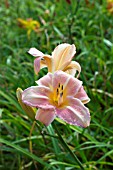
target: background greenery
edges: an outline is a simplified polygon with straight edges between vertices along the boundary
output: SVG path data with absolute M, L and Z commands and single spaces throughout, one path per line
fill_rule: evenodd
M 48 169 L 55 170 L 59 169 L 63 170 L 80 169 L 84 167 L 85 170 L 109 170 L 113 168 L 113 24 L 113 16 L 107 9 L 107 4 L 105 0 L 91 1 L 76 0 L 71 0 L 71 5 L 65 0 L 53 0 L 49 1 L 27 0 L 22 1 L 20 0 L 1 0 L 0 9 L 0 170 L 35 170 Z M 16 94 L 16 90 L 19 86 L 23 89 L 35 84 L 35 80 L 43 76 L 47 71 L 46 69 L 42 70 L 38 76 L 35 76 L 33 68 L 33 64 L 34 58 L 26 53 L 30 47 L 35 47 L 45 53 L 50 54 L 57 45 L 64 42 L 74 43 L 77 49 L 77 53 L 73 59 L 77 61 L 81 64 L 82 70 L 80 77 L 91 100 L 86 106 L 89 107 L 91 115 L 91 123 L 89 127 L 84 129 L 79 127 L 68 125 L 58 119 L 53 122 L 52 125 L 47 128 L 38 122 L 34 124 L 27 116 L 21 108 L 17 101 Z M 29 38 L 27 35 L 27 30 L 20 28 L 17 21 L 18 18 L 26 19 L 31 17 L 40 23 L 39 33 L 32 31 Z M 78 166 L 80 161 L 83 167 Z

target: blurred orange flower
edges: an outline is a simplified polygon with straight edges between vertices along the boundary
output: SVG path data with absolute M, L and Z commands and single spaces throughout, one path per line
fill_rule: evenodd
M 110 13 L 113 14 L 113 0 L 107 0 L 107 8 Z
M 29 39 L 31 32 L 32 31 L 33 31 L 37 32 L 40 26 L 40 23 L 38 21 L 34 20 L 31 18 L 26 19 L 26 20 L 20 18 L 16 19 L 18 20 L 18 23 L 19 27 L 23 28 L 27 30 L 27 35 Z

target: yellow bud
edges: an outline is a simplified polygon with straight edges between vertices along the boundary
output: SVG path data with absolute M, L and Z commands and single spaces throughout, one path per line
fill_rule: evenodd
M 27 105 L 22 102 L 22 94 L 23 90 L 21 88 L 17 88 L 16 94 L 17 96 L 18 101 L 22 108 L 30 119 L 35 120 L 35 114 L 36 114 L 33 108 Z

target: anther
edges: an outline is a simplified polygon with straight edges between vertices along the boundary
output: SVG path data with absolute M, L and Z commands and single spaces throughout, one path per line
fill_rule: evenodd
M 63 95 L 63 91 L 61 94 L 60 92 L 60 97 L 64 96 Z
M 59 84 L 59 89 L 60 87 L 60 82 Z
M 63 91 L 63 84 L 61 88 Z
M 57 96 L 59 92 L 58 88 L 57 87 Z

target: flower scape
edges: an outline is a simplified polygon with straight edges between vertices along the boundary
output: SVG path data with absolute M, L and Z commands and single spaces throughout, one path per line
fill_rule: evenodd
M 36 81 L 37 86 L 32 86 L 28 88 L 23 91 L 21 97 L 22 103 L 32 108 L 33 107 L 37 108 L 35 119 L 41 122 L 45 125 L 47 126 L 56 118 L 54 117 L 58 117 L 69 124 L 78 126 L 85 127 L 89 126 L 90 122 L 90 114 L 89 110 L 84 104 L 88 103 L 90 100 L 88 96 L 85 91 L 81 81 L 78 79 L 79 73 L 80 75 L 81 69 L 80 64 L 77 62 L 72 60 L 76 52 L 76 49 L 74 44 L 72 45 L 65 43 L 57 46 L 52 53 L 52 55 L 44 54 L 40 51 L 35 48 L 31 48 L 28 52 L 29 53 L 35 57 L 34 64 L 34 70 L 37 75 L 41 68 L 48 67 L 48 71 L 47 75 L 43 76 L 43 77 Z M 77 78 L 75 78 L 75 75 L 77 71 L 78 73 Z

